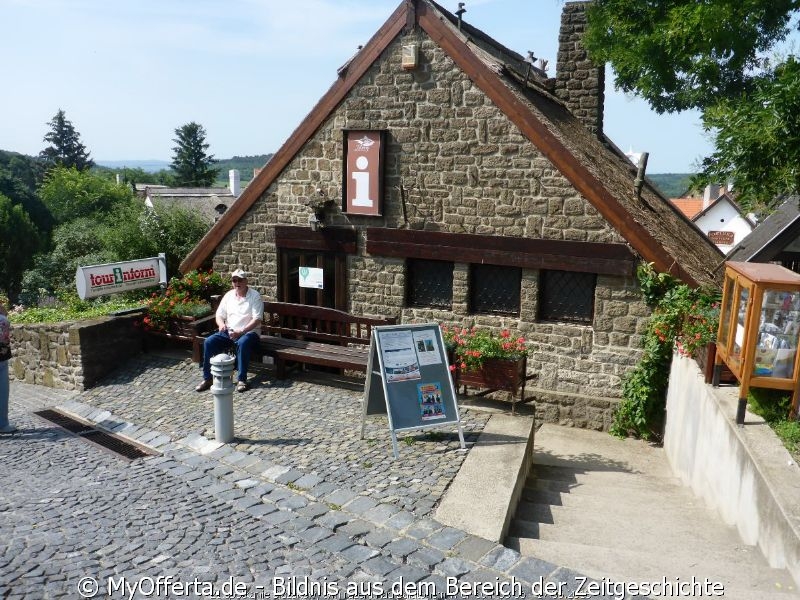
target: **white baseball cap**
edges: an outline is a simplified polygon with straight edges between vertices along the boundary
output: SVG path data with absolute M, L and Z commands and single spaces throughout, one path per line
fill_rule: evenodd
M 232 278 L 240 278 L 245 279 L 247 278 L 247 274 L 243 269 L 239 268 L 238 268 L 232 272 L 231 275 Z

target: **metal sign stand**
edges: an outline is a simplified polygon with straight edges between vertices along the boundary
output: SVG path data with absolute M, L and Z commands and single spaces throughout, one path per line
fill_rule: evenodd
M 437 324 L 376 326 L 372 333 L 365 385 L 360 439 L 364 439 L 367 415 L 387 414 L 395 460 L 399 457 L 397 433 L 438 428 L 451 424 L 456 425 L 462 451 L 467 451 L 454 388 L 440 328 Z M 400 375 L 384 361 L 385 348 L 382 342 L 382 336 L 393 336 L 416 341 L 405 355 L 411 356 L 412 351 L 417 358 L 417 362 L 409 366 L 413 373 Z M 425 412 L 426 402 L 430 402 L 430 413 Z M 427 357 L 426 362 L 419 358 L 421 353 Z M 426 351 L 417 353 L 417 345 Z

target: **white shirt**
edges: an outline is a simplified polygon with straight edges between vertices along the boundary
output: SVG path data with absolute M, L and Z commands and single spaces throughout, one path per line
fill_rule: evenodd
M 263 316 L 263 301 L 260 294 L 254 289 L 249 286 L 244 298 L 239 298 L 236 294 L 235 290 L 228 291 L 223 297 L 216 312 L 216 316 L 222 318 L 229 329 L 236 330 L 242 329 L 254 319 L 262 320 Z

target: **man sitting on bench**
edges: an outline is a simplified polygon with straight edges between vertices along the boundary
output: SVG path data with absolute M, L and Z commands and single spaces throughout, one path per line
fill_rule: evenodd
M 248 390 L 247 377 L 250 355 L 259 342 L 259 335 L 263 317 L 263 302 L 260 294 L 254 289 L 247 287 L 247 274 L 240 268 L 231 273 L 231 277 L 233 289 L 227 292 L 223 297 L 216 312 L 216 322 L 219 330 L 205 339 L 203 350 L 203 381 L 194 389 L 199 392 L 207 390 L 212 386 L 212 377 L 210 367 L 210 358 L 235 346 L 237 361 L 238 383 L 236 389 L 239 393 Z

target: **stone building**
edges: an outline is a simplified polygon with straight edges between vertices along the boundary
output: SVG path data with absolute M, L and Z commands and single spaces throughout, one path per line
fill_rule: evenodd
M 546 420 L 594 428 L 606 428 L 621 391 L 621 377 L 637 362 L 647 314 L 634 276 L 636 265 L 643 260 L 692 284 L 714 284 L 714 269 L 723 258 L 717 249 L 642 177 L 626 157 L 602 132 L 603 68 L 592 65 L 581 45 L 585 2 L 564 4 L 556 78 L 549 79 L 543 70 L 429 0 L 405 0 L 357 54 L 339 69 L 337 80 L 282 147 L 184 261 L 182 271 L 208 265 L 224 273 L 241 264 L 252 271 L 252 284 L 268 298 L 330 306 L 361 314 L 398 316 L 402 322 L 438 322 L 512 329 L 532 340 L 533 351 L 528 363 L 539 413 Z M 323 268 L 324 290 L 298 287 L 301 267 Z

